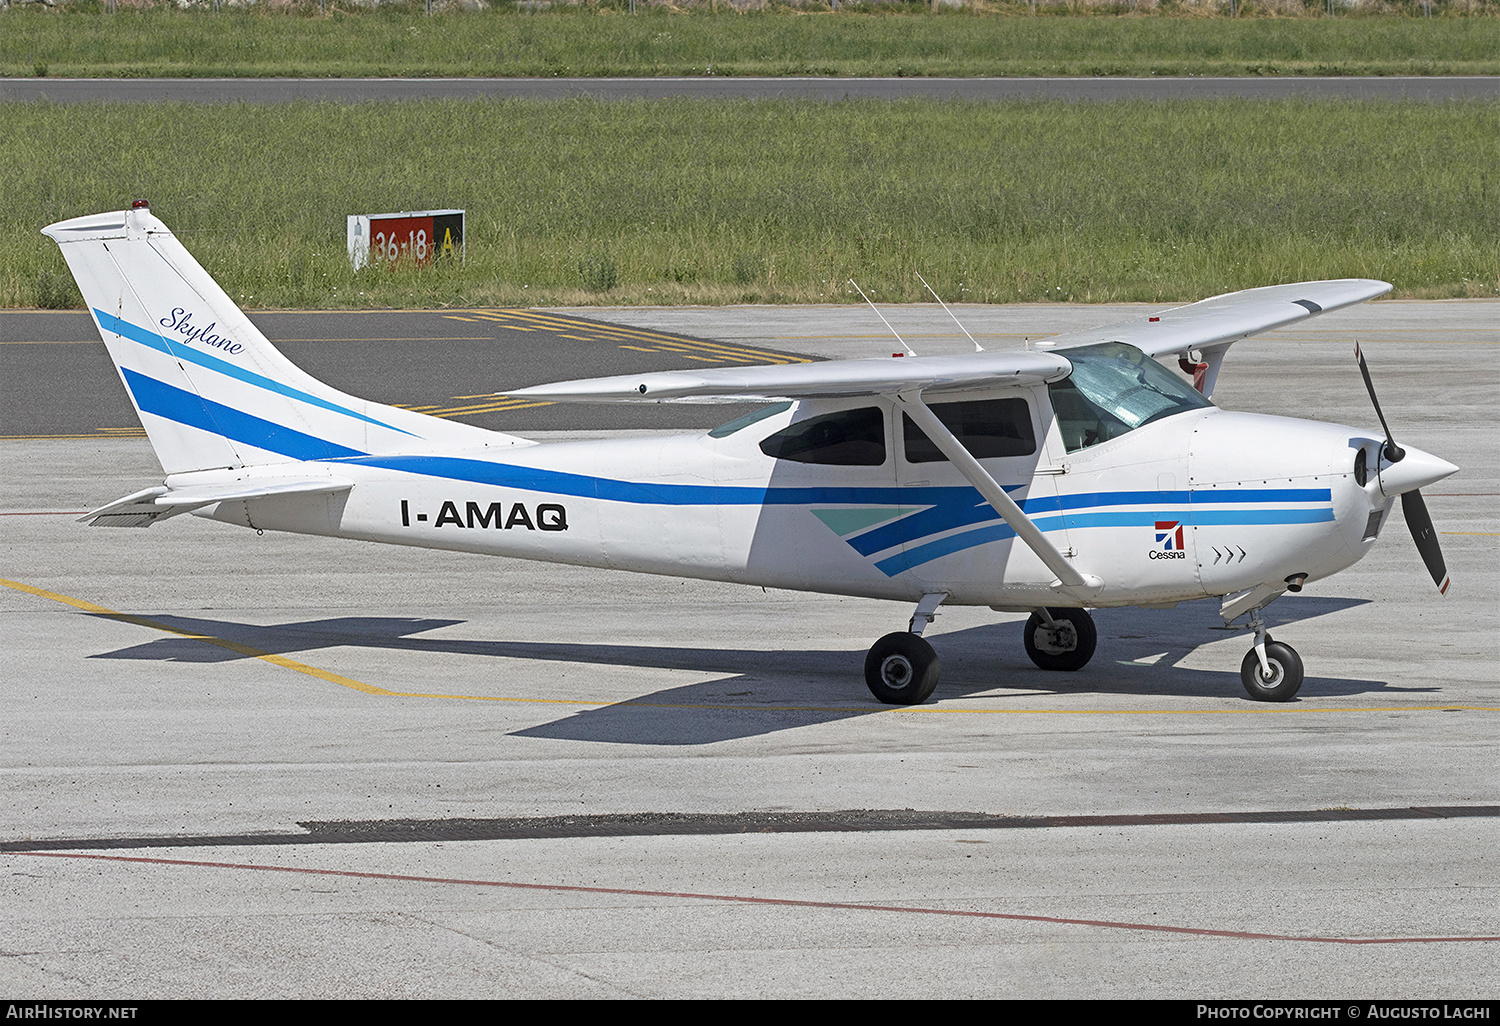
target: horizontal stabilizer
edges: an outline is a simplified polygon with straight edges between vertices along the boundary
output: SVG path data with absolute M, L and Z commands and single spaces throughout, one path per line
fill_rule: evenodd
M 512 397 L 539 398 L 559 402 L 701 402 L 819 398 L 886 395 L 918 390 L 928 394 L 1032 384 L 1062 378 L 1072 371 L 1069 362 L 1053 354 L 1018 351 L 928 357 L 872 359 L 704 370 L 671 371 L 577 380 L 517 389 L 502 394 Z
M 160 520 L 219 502 L 299 494 L 332 494 L 352 489 L 353 481 L 323 477 L 319 478 L 272 478 L 212 485 L 195 485 L 178 488 L 155 486 L 124 497 L 81 516 L 79 520 L 93 526 L 120 527 L 147 527 Z

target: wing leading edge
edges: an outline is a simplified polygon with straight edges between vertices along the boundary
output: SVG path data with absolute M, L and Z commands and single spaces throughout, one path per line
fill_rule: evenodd
M 1071 364 L 1059 355 L 1021 351 L 926 357 L 872 359 L 708 370 L 672 371 L 577 380 L 510 390 L 503 395 L 567 402 L 703 402 L 847 397 L 896 394 L 916 390 L 929 394 L 1028 384 L 1059 379 L 1071 372 Z

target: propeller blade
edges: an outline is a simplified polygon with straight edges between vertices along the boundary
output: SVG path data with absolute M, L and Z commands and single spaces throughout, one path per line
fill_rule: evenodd
M 1418 489 L 1401 494 L 1402 510 L 1418 550 L 1435 584 L 1439 587 L 1440 593 L 1445 594 L 1450 582 L 1443 557 L 1430 516 Z
M 1385 456 L 1390 463 L 1397 463 L 1404 457 L 1405 453 L 1395 442 L 1389 427 L 1383 415 L 1367 365 L 1357 341 L 1356 342 L 1356 356 L 1361 374 L 1378 418 L 1386 434 Z

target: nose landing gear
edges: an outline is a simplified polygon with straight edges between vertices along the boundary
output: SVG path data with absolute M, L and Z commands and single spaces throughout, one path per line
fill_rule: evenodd
M 1260 701 L 1272 701 L 1283 702 L 1291 700 L 1300 688 L 1303 678 L 1303 665 L 1297 652 L 1287 645 L 1267 639 L 1265 646 L 1266 668 L 1262 668 L 1258 652 L 1254 648 L 1246 654 L 1241 667 L 1242 684 L 1251 698 Z
M 1251 614 L 1251 626 L 1257 635 L 1254 647 L 1246 654 L 1241 666 L 1242 684 L 1251 698 L 1258 701 L 1286 702 L 1293 698 L 1302 684 L 1304 672 L 1300 656 L 1291 646 L 1272 640 L 1257 608 Z

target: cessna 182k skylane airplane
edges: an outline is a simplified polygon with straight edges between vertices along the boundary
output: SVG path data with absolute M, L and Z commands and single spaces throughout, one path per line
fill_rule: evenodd
M 1374 544 L 1397 495 L 1432 579 L 1446 591 L 1446 570 L 1419 489 L 1459 469 L 1436 457 L 1352 427 L 1219 410 L 1209 399 L 1225 352 L 1234 341 L 1387 293 L 1383 281 L 1335 279 L 1236 292 L 1121 324 L 1051 339 L 1030 350 L 642 374 L 515 389 L 505 395 L 580 402 L 760 401 L 759 410 L 703 434 L 545 444 L 347 396 L 308 376 L 271 345 L 141 200 L 131 210 L 70 219 L 43 229 L 59 243 L 166 473 L 164 482 L 101 507 L 83 518 L 96 526 L 143 526 L 185 512 L 237 525 L 916 603 L 908 629 L 879 639 L 865 659 L 866 683 L 881 702 L 910 704 L 926 700 L 937 683 L 939 660 L 921 634 L 943 602 L 1033 613 L 1023 632 L 1027 654 L 1042 669 L 1077 670 L 1092 658 L 1097 636 L 1086 607 L 1164 606 L 1218 596 L 1226 623 L 1247 615 L 1256 639 L 1240 670 L 1253 699 L 1288 701 L 1304 677 L 1298 653 L 1267 635 L 1260 611 L 1276 597 L 1355 564 Z M 1196 388 L 1156 360 L 1180 359 Z M 1358 359 L 1377 414 L 1386 427 L 1362 357 Z

